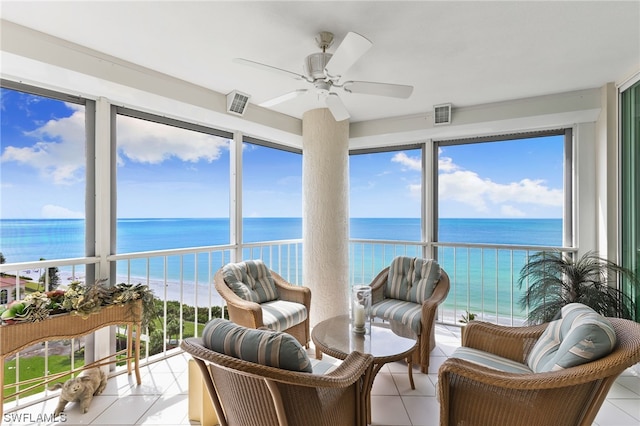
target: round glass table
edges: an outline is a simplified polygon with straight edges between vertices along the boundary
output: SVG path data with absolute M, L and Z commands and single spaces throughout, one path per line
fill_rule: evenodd
M 408 364 L 408 371 L 411 388 L 415 389 L 412 370 L 412 356 L 417 347 L 417 336 L 410 328 L 403 324 L 393 321 L 382 322 L 378 321 L 371 321 L 371 334 L 358 334 L 353 331 L 349 315 L 343 315 L 324 320 L 313 327 L 311 337 L 316 349 L 316 358 L 321 359 L 323 353 L 342 360 L 346 358 L 348 354 L 354 351 L 370 354 L 374 357 L 373 362 L 373 369 L 369 382 L 364 384 L 368 422 L 371 423 L 371 412 L 370 393 L 374 378 L 385 363 L 406 360 Z

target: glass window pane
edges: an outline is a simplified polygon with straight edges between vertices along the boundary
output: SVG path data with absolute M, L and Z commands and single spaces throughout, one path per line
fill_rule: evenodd
M 0 250 L 7 263 L 34 261 L 42 259 L 54 259 L 80 257 L 85 255 L 85 209 L 86 165 L 85 106 L 10 89 L 2 88 L 0 93 L 2 105 L 0 142 L 1 162 L 0 225 Z M 37 277 L 37 271 L 24 271 L 25 275 Z
M 229 139 L 122 115 L 117 115 L 117 214 L 118 218 L 117 241 L 117 252 L 122 253 L 215 245 L 229 243 Z
M 444 242 L 460 242 L 562 246 L 562 224 L 564 201 L 563 177 L 564 161 L 564 135 L 555 135 L 533 138 L 493 142 L 484 142 L 445 146 L 439 148 L 438 169 L 438 240 Z
M 418 241 L 422 238 L 420 225 L 422 194 L 422 151 L 418 149 L 350 155 L 349 161 L 350 185 L 350 237 L 357 239 L 372 239 Z
M 245 142 L 242 155 L 243 237 L 244 242 L 255 242 L 302 238 L 302 155 L 278 149 Z

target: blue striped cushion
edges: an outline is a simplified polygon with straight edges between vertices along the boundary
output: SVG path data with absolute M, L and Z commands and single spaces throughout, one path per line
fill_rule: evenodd
M 261 304 L 263 319 L 263 325 L 270 329 L 278 331 L 284 331 L 306 320 L 308 315 L 306 307 L 302 304 L 283 300 L 278 300 L 276 301 L 266 302 Z
M 577 303 L 572 303 L 563 307 L 561 311 L 561 319 L 551 321 L 532 349 L 527 358 L 527 363 L 532 370 L 536 372 L 554 371 L 582 364 L 599 359 L 612 351 L 616 342 L 616 334 L 610 322 L 591 308 L 585 305 Z
M 389 269 L 388 279 L 385 288 L 385 297 L 417 303 L 422 303 L 432 295 L 435 284 L 440 278 L 441 272 L 440 267 L 436 261 L 432 259 L 425 259 L 400 256 L 393 259 Z
M 372 316 L 388 320 L 394 320 L 410 326 L 414 332 L 418 335 L 421 333 L 421 305 L 416 303 L 392 299 L 384 299 L 383 301 L 372 305 L 371 312 Z
M 414 265 L 410 289 L 407 300 L 413 302 L 422 304 L 426 300 L 430 298 L 433 292 L 435 285 L 439 280 L 441 275 L 441 270 L 439 265 L 434 259 L 426 259 L 416 258 L 414 261 Z
M 306 351 L 294 337 L 286 333 L 259 329 L 251 329 L 237 325 L 227 320 L 218 318 L 210 321 L 204 327 L 202 336 L 203 344 L 208 349 L 247 361 L 292 371 L 312 372 L 312 366 Z
M 409 283 L 411 272 L 413 265 L 413 258 L 402 256 L 397 257 L 391 262 L 387 282 L 385 288 L 385 296 L 389 298 L 403 300 L 407 300 L 407 296 L 409 291 Z
M 527 365 L 480 350 L 466 347 L 460 347 L 455 350 L 451 357 L 459 359 L 463 359 L 486 367 L 505 372 L 523 374 L 532 373 L 532 371 Z
M 222 271 L 225 283 L 231 288 L 233 292 L 244 300 L 262 303 L 278 299 L 279 295 L 269 269 L 262 260 L 249 260 L 238 263 L 231 263 L 224 266 Z

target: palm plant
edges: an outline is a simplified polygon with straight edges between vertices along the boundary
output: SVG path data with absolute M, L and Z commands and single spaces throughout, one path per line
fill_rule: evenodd
M 599 256 L 596 252 L 590 251 L 574 260 L 572 256 L 558 251 L 539 252 L 531 256 L 521 270 L 518 282 L 519 287 L 528 286 L 520 301 L 521 307 L 530 309 L 527 318 L 530 325 L 552 321 L 562 307 L 570 303 L 578 302 L 591 307 L 597 312 L 605 316 L 623 318 L 635 320 L 636 309 L 634 301 L 630 295 L 623 293 L 617 286 L 617 277 L 626 277 L 637 295 L 640 288 L 640 283 L 633 272 Z

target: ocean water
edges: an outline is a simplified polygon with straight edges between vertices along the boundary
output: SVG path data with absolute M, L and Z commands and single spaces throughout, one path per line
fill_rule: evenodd
M 498 315 L 510 315 L 518 295 L 513 290 L 519 271 L 526 258 L 527 252 L 491 249 L 439 247 L 438 260 L 455 283 L 450 292 L 446 305 L 456 313 L 462 305 L 476 311 L 492 312 Z M 212 301 L 208 284 L 216 270 L 229 260 L 229 253 L 221 253 L 155 258 L 148 262 L 144 259 L 117 262 L 117 281 L 141 282 L 149 274 L 156 295 L 164 291 L 171 299 L 198 302 L 204 297 Z M 117 224 L 117 253 L 127 253 L 229 244 L 229 221 L 225 219 L 178 219 L 120 219 Z M 0 221 L 0 250 L 8 263 L 80 257 L 84 256 L 84 220 L 6 220 Z M 553 246 L 562 246 L 562 223 L 560 219 L 441 219 L 438 224 L 439 242 Z M 356 244 L 352 245 L 350 253 L 350 279 L 352 283 L 367 283 L 397 255 L 421 255 L 421 247 L 401 244 Z M 420 242 L 420 219 L 352 218 L 350 224 L 351 239 L 358 239 Z M 298 218 L 247 218 L 243 220 L 244 243 L 265 241 L 302 239 L 302 220 Z M 284 245 L 276 252 L 252 252 L 251 257 L 263 257 L 266 262 L 278 264 L 301 283 L 301 271 L 295 267 L 293 259 L 300 254 L 294 245 Z M 70 279 L 70 272 L 61 268 L 61 274 Z M 83 272 L 73 271 L 79 277 Z

